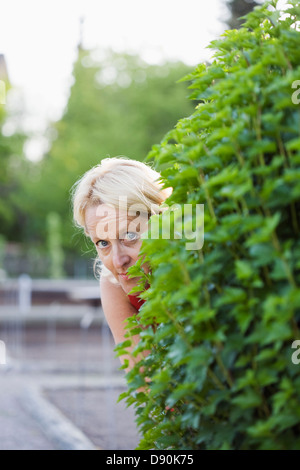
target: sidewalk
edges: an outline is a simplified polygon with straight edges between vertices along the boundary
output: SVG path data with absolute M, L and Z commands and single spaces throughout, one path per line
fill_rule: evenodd
M 124 404 L 116 403 L 117 396 L 125 389 L 122 377 L 110 377 L 110 390 L 107 395 L 107 382 L 103 379 L 96 377 L 86 377 L 84 386 L 77 387 L 81 378 L 77 376 L 71 377 L 66 376 L 54 378 L 50 375 L 35 377 L 22 376 L 15 372 L 1 373 L 0 402 L 0 450 L 119 450 L 134 449 L 138 443 L 138 438 L 132 413 L 124 408 Z M 84 402 L 79 407 L 79 399 Z M 110 393 L 113 388 L 115 393 Z
M 22 408 L 22 394 L 21 389 L 23 382 L 20 378 L 6 374 L 2 370 L 2 366 L 0 366 L 0 378 L 1 382 L 0 393 L 0 450 L 54 450 L 55 448 L 53 444 L 44 434 L 41 430 L 38 423 Z
M 6 342 L 8 355 L 6 367 L 0 364 L 0 450 L 90 450 L 121 450 L 133 449 L 137 446 L 139 439 L 135 423 L 134 410 L 126 407 L 125 402 L 116 403 L 120 393 L 126 389 L 123 373 L 119 369 L 119 361 L 114 357 L 112 340 L 108 333 L 107 327 L 97 327 L 86 329 L 75 327 L 42 326 L 36 327 L 31 326 L 14 329 L 10 325 L 8 329 L 0 328 L 0 338 Z

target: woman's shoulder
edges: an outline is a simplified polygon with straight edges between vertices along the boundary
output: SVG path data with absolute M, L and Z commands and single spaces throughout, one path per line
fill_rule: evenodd
M 128 297 L 120 285 L 112 283 L 104 277 L 105 278 L 100 279 L 100 287 L 101 303 L 104 314 L 114 338 L 116 344 L 120 342 L 124 341 L 124 322 L 137 311 L 129 301 Z
M 111 282 L 108 277 L 104 276 L 100 278 L 100 289 L 102 304 L 104 305 L 111 304 L 115 305 L 117 304 L 128 305 L 134 306 L 137 311 L 139 310 L 145 301 L 138 296 L 138 294 L 132 295 L 126 294 L 120 285 L 115 283 Z
M 108 296 L 109 297 L 114 299 L 118 298 L 119 299 L 127 299 L 128 302 L 127 296 L 122 288 L 119 284 L 111 282 L 111 281 L 108 277 L 104 276 L 100 276 L 100 287 L 101 299 Z

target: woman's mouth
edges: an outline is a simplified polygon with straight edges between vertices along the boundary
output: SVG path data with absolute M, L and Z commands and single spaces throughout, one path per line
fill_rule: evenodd
M 122 279 L 128 281 L 126 280 L 130 280 L 130 279 L 127 273 L 119 273 L 119 275 Z

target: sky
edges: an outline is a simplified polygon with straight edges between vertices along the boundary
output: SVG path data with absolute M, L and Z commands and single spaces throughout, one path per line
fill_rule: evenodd
M 27 153 L 29 158 L 38 160 L 42 146 L 47 144 L 44 134 L 48 122 L 58 120 L 61 116 L 67 102 L 71 81 L 72 67 L 76 57 L 77 47 L 80 39 L 84 48 L 102 50 L 109 47 L 119 52 L 139 53 L 143 59 L 151 63 L 157 63 L 164 59 L 181 60 L 190 65 L 195 65 L 209 58 L 212 53 L 207 47 L 211 41 L 219 37 L 224 32 L 227 13 L 224 0 L 82 0 L 10 0 L 5 2 L 0 0 L 0 52 L 5 55 L 10 82 L 13 86 L 13 91 L 7 95 L 7 107 L 13 113 L 22 111 L 20 121 L 26 132 L 32 133 L 32 138 L 27 144 Z M 12 133 L 17 123 L 16 119 L 8 122 L 2 131 L 8 135 Z

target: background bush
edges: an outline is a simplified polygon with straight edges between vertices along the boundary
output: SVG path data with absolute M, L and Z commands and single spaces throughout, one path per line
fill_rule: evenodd
M 5 251 L 4 268 L 9 276 L 17 276 L 25 271 L 33 277 L 53 277 L 53 256 L 49 254 L 48 242 L 52 235 L 52 225 L 48 223 L 53 212 L 60 218 L 60 241 L 64 254 L 64 261 L 60 255 L 65 275 L 71 277 L 93 277 L 91 258 L 95 255 L 92 245 L 74 225 L 70 201 L 70 189 L 87 170 L 108 156 L 125 155 L 138 160 L 144 160 L 154 142 L 159 142 L 167 131 L 181 118 L 190 115 L 196 104 L 187 99 L 187 84 L 176 82 L 194 69 L 179 61 L 165 61 L 159 65 L 149 65 L 138 55 L 114 52 L 106 49 L 94 50 L 82 49 L 79 45 L 70 80 L 71 85 L 66 106 L 60 119 L 49 124 L 42 138 L 47 142 L 48 148 L 40 161 L 29 161 L 23 150 L 24 143 L 39 142 L 39 135 L 17 131 L 27 114 L 21 108 L 13 110 L 0 105 L 0 219 L 1 233 L 7 242 Z M 16 129 L 12 135 L 6 136 L 6 124 Z M 17 263 L 11 253 L 11 247 L 19 252 Z M 63 272 L 55 267 L 55 276 Z M 33 257 L 40 262 L 32 262 Z
M 184 75 L 191 72 L 192 68 L 180 62 L 166 62 L 161 65 L 150 65 L 143 62 L 139 56 L 103 51 L 98 61 L 96 51 L 78 49 L 78 58 L 74 64 L 72 77 L 73 83 L 66 108 L 61 119 L 50 125 L 48 131 L 51 138 L 51 148 L 40 162 L 29 163 L 23 173 L 21 189 L 18 193 L 18 204 L 25 216 L 19 234 L 23 242 L 35 240 L 36 245 L 46 246 L 47 234 L 47 217 L 49 213 L 56 212 L 63 222 L 61 229 L 62 246 L 67 254 L 92 256 L 83 235 L 75 230 L 70 209 L 70 188 L 87 170 L 108 156 L 128 155 L 137 160 L 143 160 L 151 148 L 152 143 L 161 140 L 167 130 L 177 122 L 179 118 L 189 115 L 193 109 L 193 103 L 186 99 L 187 91 L 185 85 L 175 83 Z
M 299 339 L 300 305 L 300 217 L 300 107 L 292 102 L 293 82 L 300 79 L 300 4 L 294 0 L 283 17 L 276 9 L 276 1 L 256 8 L 247 17 L 242 29 L 229 31 L 210 45 L 217 50 L 212 65 L 201 65 L 187 78 L 192 81 L 192 99 L 202 100 L 191 116 L 181 120 L 149 154 L 162 174 L 166 185 L 175 188 L 167 204 L 205 204 L 205 242 L 202 250 L 186 250 L 186 240 L 144 240 L 142 250 L 152 265 L 151 286 L 142 296 L 147 299 L 138 316 L 128 321 L 128 336 L 140 330 L 141 340 L 135 351 L 137 358 L 144 349 L 152 352 L 127 374 L 129 391 L 121 396 L 135 406 L 138 425 L 143 435 L 139 449 L 300 449 L 300 366 L 292 362 L 292 341 Z M 115 348 L 121 356 L 131 339 Z M 131 268 L 132 273 L 142 274 L 138 266 Z

